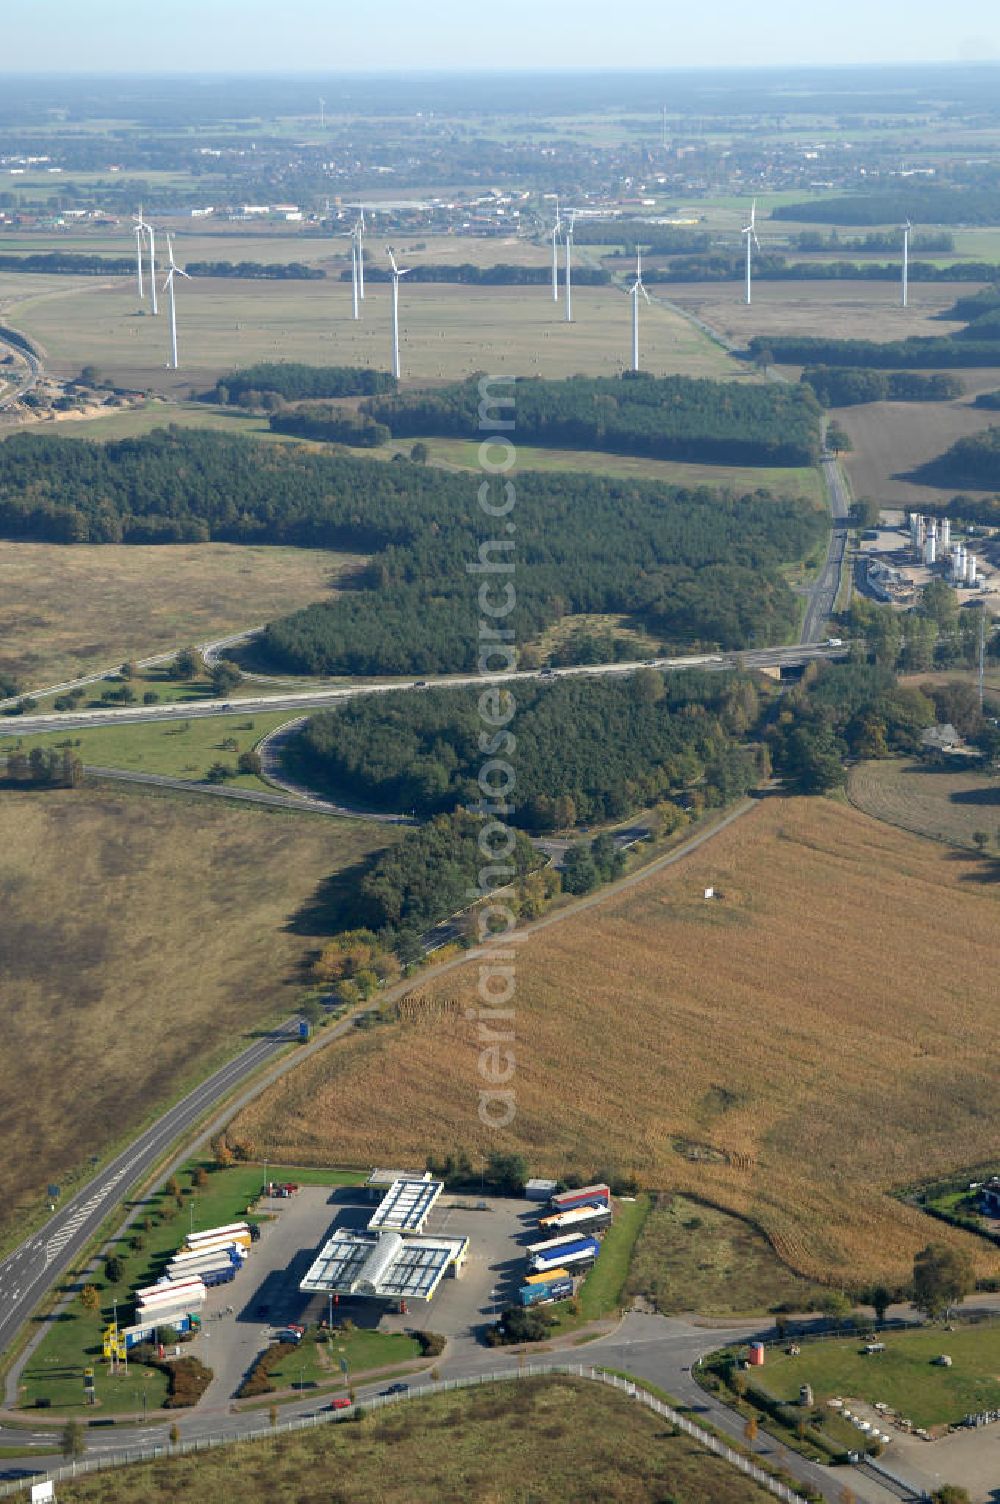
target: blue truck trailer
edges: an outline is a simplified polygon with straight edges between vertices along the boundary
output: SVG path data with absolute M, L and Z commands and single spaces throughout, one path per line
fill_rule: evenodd
M 571 1297 L 574 1288 L 572 1279 L 565 1270 L 553 1271 L 553 1277 L 549 1278 L 534 1277 L 520 1288 L 519 1293 L 520 1304 L 524 1307 L 547 1303 Z
M 547 1273 L 563 1267 L 589 1266 L 595 1261 L 600 1251 L 600 1242 L 591 1236 L 568 1241 L 564 1239 L 553 1240 L 553 1246 L 548 1249 L 542 1248 L 535 1252 L 531 1260 L 532 1273 Z

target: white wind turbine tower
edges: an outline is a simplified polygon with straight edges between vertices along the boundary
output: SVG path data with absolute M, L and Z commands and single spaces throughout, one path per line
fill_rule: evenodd
M 177 275 L 189 280 L 189 275 L 175 264 L 171 238 L 168 232 L 166 236 L 168 265 L 168 271 L 165 283 L 165 289 L 169 294 L 170 322 L 170 358 L 167 368 L 176 370 L 178 365 L 176 307 L 174 282 Z
M 641 269 L 641 250 L 637 247 L 636 279 L 630 291 L 632 303 L 632 370 L 637 373 L 640 369 L 639 358 L 639 294 L 649 303 L 649 296 L 642 282 Z
M 359 297 L 362 302 L 365 298 L 364 273 L 364 238 L 366 230 L 364 212 L 362 207 L 357 224 L 358 248 L 358 283 Z
M 571 212 L 565 237 L 565 318 L 567 322 L 572 322 L 572 285 L 571 280 L 572 270 L 571 266 L 572 244 L 574 225 L 574 217 Z
M 901 288 L 901 304 L 904 309 L 908 306 L 909 245 L 910 234 L 913 226 L 908 219 L 901 227 L 903 235 L 902 277 Z
M 749 222 L 743 227 L 742 234 L 746 236 L 746 285 L 745 298 L 747 306 L 751 305 L 752 292 L 751 283 L 752 274 L 751 270 L 752 260 L 751 242 L 759 250 L 760 246 L 755 227 L 755 215 L 756 203 L 755 198 L 752 202 Z
M 148 239 L 151 300 L 151 311 L 154 316 L 158 316 L 158 309 L 157 292 L 155 278 L 156 273 L 155 262 L 155 232 L 151 223 L 146 222 L 145 227 Z
M 558 302 L 559 295 L 558 288 L 558 240 L 561 229 L 559 214 L 558 197 L 555 199 L 555 218 L 552 233 L 552 297 L 554 302 Z
M 352 279 L 352 295 L 353 317 L 357 321 L 360 317 L 359 288 L 359 269 L 360 255 L 359 234 L 357 226 L 351 231 Z
M 140 204 L 138 216 L 133 218 L 133 224 L 136 241 L 136 261 L 138 297 L 141 305 L 144 299 L 143 264 L 142 242 L 146 229 L 146 224 L 142 215 L 142 205 Z
M 392 287 L 392 374 L 398 381 L 400 374 L 398 302 L 400 279 L 412 269 L 402 269 L 398 268 L 392 248 L 387 246 L 386 251 L 391 264 Z

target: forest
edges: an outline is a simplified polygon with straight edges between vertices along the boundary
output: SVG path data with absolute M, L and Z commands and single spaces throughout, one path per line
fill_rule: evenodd
M 387 464 L 212 432 L 173 428 L 101 445 L 29 432 L 13 436 L 3 445 L 0 475 L 0 536 L 59 542 L 249 542 L 346 549 L 375 555 L 350 590 L 269 625 L 261 643 L 274 665 L 305 674 L 468 671 L 477 660 L 477 557 L 494 562 L 507 543 L 490 543 L 469 477 L 398 459 Z M 517 603 L 506 624 L 522 645 L 568 614 L 622 612 L 638 617 L 668 646 L 737 648 L 786 641 L 797 626 L 799 605 L 779 566 L 803 558 L 823 539 L 827 517 L 808 503 L 759 491 L 744 495 L 572 473 L 526 472 L 517 487 Z
M 469 906 L 471 890 L 477 890 L 484 859 L 479 843 L 483 819 L 460 810 L 439 816 L 408 834 L 397 845 L 368 859 L 356 882 L 351 883 L 336 913 L 330 916 L 335 928 L 363 928 L 374 932 L 405 961 L 421 955 L 420 936 L 434 925 Z M 516 832 L 513 853 L 506 859 L 520 878 L 540 866 L 543 860 L 523 833 Z
M 936 401 L 949 400 L 961 395 L 963 388 L 956 378 L 946 373 L 886 372 L 870 369 L 819 366 L 806 368 L 799 379 L 811 388 L 823 407 L 842 407 L 886 400 L 899 401 Z
M 232 371 L 220 377 L 214 389 L 204 395 L 207 400 L 224 405 L 258 405 L 262 396 L 271 395 L 290 401 L 366 396 L 395 390 L 396 380 L 389 373 L 365 367 L 317 366 L 296 362 L 279 361 L 259 363 Z
M 498 733 L 498 755 L 510 758 L 517 772 L 516 808 L 507 819 L 534 833 L 619 819 L 697 785 L 706 804 L 716 806 L 742 794 L 759 779 L 753 755 L 736 756 L 739 740 L 756 725 L 759 713 L 758 693 L 749 677 L 728 673 L 664 673 L 642 668 L 626 678 L 574 678 L 518 682 L 514 689 L 488 689 L 485 697 L 495 721 L 509 728 Z M 296 755 L 311 784 L 356 798 L 370 806 L 427 817 L 480 802 L 477 779 L 492 732 L 484 732 L 475 689 L 432 688 L 422 693 L 402 692 L 363 698 L 311 718 L 297 740 Z
M 817 198 L 774 206 L 770 219 L 822 224 L 855 226 L 901 224 L 908 220 L 924 225 L 995 225 L 1000 222 L 1000 188 L 975 185 L 966 186 L 911 183 L 904 188 L 892 190 L 877 189 L 839 197 Z
M 326 278 L 326 272 L 320 268 L 299 262 L 281 263 L 266 263 L 243 261 L 236 263 L 229 261 L 200 261 L 186 263 L 185 269 L 193 276 L 258 280 L 320 280 Z
M 416 263 L 408 271 L 409 282 L 428 283 L 452 283 L 487 286 L 498 285 L 548 285 L 551 280 L 551 269 L 547 266 L 526 266 L 501 263 L 489 266 L 479 266 L 469 263 Z M 580 266 L 573 268 L 572 278 L 574 285 L 592 286 L 610 284 L 611 274 L 601 268 Z M 369 264 L 366 258 L 365 276 L 368 281 L 386 283 L 391 282 L 391 270 L 378 263 Z M 347 283 L 352 277 L 351 268 L 340 272 L 340 280 Z
M 680 460 L 755 465 L 808 465 L 816 462 L 819 451 L 819 407 L 805 388 L 770 384 L 755 385 L 676 376 L 664 377 L 632 373 L 622 378 L 517 379 L 513 386 L 519 440 L 526 443 L 602 450 Z M 479 382 L 476 378 L 440 388 L 375 398 L 364 404 L 364 410 L 391 429 L 394 437 L 427 434 L 474 436 L 478 431 Z

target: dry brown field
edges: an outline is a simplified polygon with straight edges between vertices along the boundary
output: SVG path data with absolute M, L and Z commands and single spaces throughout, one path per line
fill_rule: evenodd
M 0 895 L 0 972 L 3 978 L 4 1047 L 0 1054 L 0 1237 L 12 1227 L 22 1209 L 35 1209 L 49 1182 L 62 1183 L 85 1162 L 175 1100 L 180 1090 L 247 1041 L 252 1030 L 287 1015 L 297 997 L 296 973 L 311 941 L 288 931 L 287 922 L 327 874 L 385 841 L 384 833 L 367 824 L 228 805 L 223 801 L 114 792 L 87 787 L 72 791 L 0 793 Z
M 967 1242 L 982 1272 L 1000 1270 L 1000 1259 L 966 1236 L 933 1224 L 889 1194 L 910 1181 L 984 1161 L 995 1149 L 999 887 L 985 878 L 982 862 L 886 826 L 838 801 L 768 799 L 691 856 L 559 922 L 543 923 L 518 951 L 515 999 L 516 1117 L 506 1133 L 490 1132 L 478 1120 L 477 1026 L 464 1012 L 475 1005 L 479 963 L 466 961 L 436 981 L 416 982 L 411 1016 L 324 1050 L 237 1117 L 231 1132 L 258 1153 L 295 1162 L 420 1163 L 427 1151 L 520 1149 L 536 1174 L 632 1169 L 644 1185 L 695 1193 L 753 1222 L 793 1270 L 837 1284 L 907 1276 L 914 1253 L 932 1234 Z M 709 883 L 724 896 L 712 903 L 701 896 Z
M 885 506 L 912 508 L 949 500 L 959 487 L 929 485 L 910 478 L 911 473 L 939 456 L 961 437 L 980 432 L 997 422 L 998 413 L 974 407 L 968 394 L 949 403 L 881 402 L 837 410 L 834 415 L 851 438 L 854 450 L 843 458 L 856 496 L 871 497 Z M 974 373 L 983 380 L 977 390 L 992 390 L 1000 385 L 1000 371 Z M 966 372 L 957 372 L 958 378 L 971 388 Z M 974 493 L 963 487 L 964 494 L 991 494 L 987 492 Z
M 964 326 L 937 317 L 959 297 L 976 291 L 977 283 L 912 283 L 908 309 L 900 307 L 898 284 L 875 282 L 758 282 L 754 284 L 752 307 L 746 308 L 742 282 L 719 284 L 666 284 L 656 292 L 696 314 L 717 331 L 742 344 L 755 335 L 794 335 L 891 341 L 913 335 L 944 335 Z
M 970 850 L 976 850 L 975 832 L 984 832 L 988 837 L 988 849 L 995 853 L 1000 845 L 1000 781 L 980 771 L 943 769 L 917 761 L 885 760 L 862 763 L 852 769 L 847 790 L 853 806 L 892 825 Z
M 519 1504 L 528 1499 L 554 1504 L 662 1504 L 767 1504 L 769 1493 L 622 1394 L 587 1381 L 541 1378 L 420 1398 L 365 1417 L 361 1424 L 325 1425 L 272 1440 L 237 1443 L 206 1452 L 122 1468 L 59 1485 L 59 1498 L 69 1504 L 143 1504 L 170 1499 L 175 1504 L 201 1504 L 206 1497 L 252 1504 L 301 1504 L 322 1499 L 325 1504 Z
M 314 363 L 389 367 L 391 292 L 387 284 L 370 284 L 361 321 L 351 319 L 350 286 L 333 282 L 254 282 L 200 277 L 180 286 L 178 297 L 180 371 L 166 371 L 168 321 L 138 314 L 134 287 L 128 279 L 36 279 L 20 274 L 0 275 L 0 308 L 6 303 L 9 321 L 38 341 L 48 370 L 60 377 L 75 375 L 88 361 L 123 384 L 175 394 L 207 388 L 224 371 L 259 360 L 284 358 Z M 630 305 L 623 293 L 614 287 L 581 287 L 574 292 L 574 322 L 568 325 L 546 287 L 468 287 L 451 284 L 405 284 L 400 297 L 401 356 L 404 378 L 452 379 L 480 370 L 561 377 L 574 373 L 617 374 L 630 352 Z M 643 365 L 651 371 L 713 376 L 746 374 L 743 369 L 679 314 L 655 304 L 642 312 Z
M 0 666 L 32 687 L 42 687 L 126 661 L 258 625 L 275 616 L 324 598 L 352 557 L 316 550 L 217 543 L 185 545 L 72 545 L 0 541 L 0 575 L 5 583 L 0 599 Z

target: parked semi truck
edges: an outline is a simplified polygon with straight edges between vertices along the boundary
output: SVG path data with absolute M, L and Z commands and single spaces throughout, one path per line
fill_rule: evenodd
M 600 1245 L 596 1238 L 586 1237 L 581 1239 L 557 1240 L 559 1246 L 535 1253 L 531 1260 L 532 1271 L 536 1273 L 550 1273 L 561 1267 L 566 1268 L 588 1266 L 595 1261 L 600 1251 Z
M 537 1274 L 528 1277 L 519 1291 L 520 1304 L 525 1307 L 552 1302 L 572 1296 L 574 1287 L 571 1273 L 566 1268 L 557 1268 L 545 1274 Z
M 541 1231 L 555 1235 L 562 1233 L 573 1233 L 581 1235 L 605 1230 L 611 1224 L 612 1216 L 610 1207 L 600 1203 L 594 1203 L 566 1211 L 551 1214 L 540 1218 L 539 1225 Z

